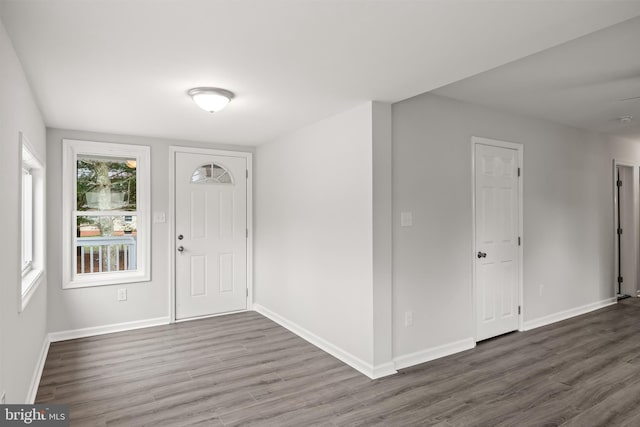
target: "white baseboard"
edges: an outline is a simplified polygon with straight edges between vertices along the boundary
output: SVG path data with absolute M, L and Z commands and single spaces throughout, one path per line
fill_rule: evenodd
M 168 317 L 162 317 L 137 321 L 127 322 L 101 326 L 71 330 L 52 332 L 49 335 L 50 342 L 55 342 L 87 337 L 125 331 L 138 329 L 169 324 L 171 319 Z
M 240 310 L 232 311 L 220 313 L 207 315 L 192 317 L 181 319 L 177 319 L 176 318 L 175 323 L 180 323 L 192 321 L 197 320 L 207 319 L 215 317 L 219 317 L 228 315 L 250 311 L 249 309 L 244 309 Z
M 53 332 L 46 335 L 43 344 L 26 399 L 26 404 L 34 404 L 44 368 L 50 345 L 50 343 L 55 342 L 98 335 L 137 329 L 154 326 L 165 325 L 171 323 L 169 317 L 162 317 L 160 318 L 148 319 L 140 321 L 126 322 L 122 323 L 82 329 Z
M 374 366 L 366 362 L 311 332 L 303 327 L 285 318 L 258 304 L 254 303 L 252 309 L 282 326 L 317 347 L 333 356 L 372 379 L 380 378 L 386 376 L 391 375 L 396 373 L 393 362 L 389 362 L 381 365 Z
M 528 321 L 525 321 L 523 325 L 523 330 L 526 331 L 547 325 L 597 310 L 617 303 L 617 297 L 613 297 L 604 300 L 563 311 Z
M 368 378 L 375 379 L 380 378 L 396 374 L 397 372 L 394 362 L 391 361 L 384 364 L 372 366 L 372 375 L 364 374 L 370 377 Z
M 463 351 L 471 349 L 476 346 L 475 340 L 472 338 L 467 338 L 462 340 L 461 340 L 435 347 L 404 355 L 394 358 L 395 368 L 397 369 L 401 369 L 427 362 L 433 360 Z
M 38 389 L 48 353 L 50 342 L 49 335 L 45 335 L 43 343 L 37 364 L 31 381 L 29 390 L 28 394 L 26 398 L 26 404 L 34 404 L 37 394 Z

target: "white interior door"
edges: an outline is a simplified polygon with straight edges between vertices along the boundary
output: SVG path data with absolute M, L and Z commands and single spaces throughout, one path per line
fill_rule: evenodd
M 175 286 L 176 320 L 216 314 L 246 309 L 247 295 L 247 159 L 242 157 L 210 155 L 176 152 L 175 156 Z
M 519 282 L 520 272 L 518 243 L 519 223 L 519 187 L 518 178 L 519 158 L 518 151 L 514 149 L 476 143 L 475 148 L 475 263 L 475 289 L 476 337 L 478 341 L 518 329 L 519 323 Z

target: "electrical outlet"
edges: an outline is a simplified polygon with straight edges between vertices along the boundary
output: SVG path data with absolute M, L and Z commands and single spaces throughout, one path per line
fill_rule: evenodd
M 408 311 L 406 312 L 405 313 L 405 327 L 411 326 L 413 323 L 413 313 L 412 311 Z
M 5 404 L 6 402 L 6 392 L 3 392 L 1 396 L 0 397 L 0 404 Z
M 126 301 L 127 299 L 127 289 L 125 288 L 120 288 L 122 289 L 118 289 L 117 298 L 118 301 Z

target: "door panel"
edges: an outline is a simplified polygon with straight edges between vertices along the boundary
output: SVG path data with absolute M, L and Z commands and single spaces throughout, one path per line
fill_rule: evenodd
M 206 288 L 207 276 L 206 272 L 207 268 L 207 257 L 200 255 L 193 255 L 189 257 L 191 266 L 190 277 L 191 290 L 190 297 L 206 296 Z
M 518 186 L 518 151 L 513 149 L 475 143 L 475 162 L 476 166 L 475 187 L 476 210 L 475 215 L 476 231 L 476 253 L 487 255 L 475 257 L 476 287 L 476 328 L 478 341 L 518 329 L 519 273 L 518 242 L 519 201 Z
M 246 233 L 247 227 L 246 158 L 208 155 L 177 152 L 175 159 L 175 181 L 176 265 L 176 319 L 184 319 L 246 309 L 247 281 L 247 246 Z
M 226 253 L 220 255 L 219 263 L 220 277 L 219 284 L 220 282 L 220 292 L 233 292 L 234 287 L 233 278 L 233 266 L 234 258 L 232 253 Z

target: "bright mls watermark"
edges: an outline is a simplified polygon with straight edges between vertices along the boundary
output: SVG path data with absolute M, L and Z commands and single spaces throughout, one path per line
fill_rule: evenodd
M 60 404 L 42 405 L 18 405 L 12 404 L 10 405 L 0 405 L 0 427 L 27 426 L 69 427 L 69 405 Z

